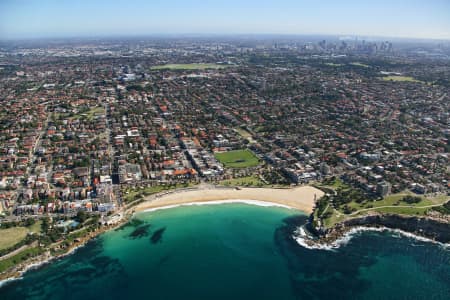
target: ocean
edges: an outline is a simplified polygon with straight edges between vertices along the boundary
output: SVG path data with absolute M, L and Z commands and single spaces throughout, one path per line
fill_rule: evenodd
M 335 249 L 309 249 L 300 245 L 293 237 L 293 232 L 308 218 L 297 211 L 279 207 L 266 207 L 237 203 L 219 205 L 185 206 L 137 214 L 131 222 L 119 229 L 108 232 L 91 241 L 73 254 L 26 273 L 23 278 L 3 285 L 0 289 L 0 299 L 163 299 L 277 299 L 450 299 L 450 249 L 437 244 L 422 241 L 391 232 L 359 232 Z

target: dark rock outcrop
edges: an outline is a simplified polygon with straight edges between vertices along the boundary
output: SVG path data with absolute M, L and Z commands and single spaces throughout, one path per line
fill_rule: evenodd
M 351 219 L 343 222 L 343 226 L 383 226 L 392 229 L 398 229 L 421 236 L 443 243 L 450 243 L 450 224 L 442 222 L 432 219 L 423 217 L 405 216 L 390 214 L 381 214 L 379 215 L 371 215 L 359 218 Z
M 396 229 L 434 240 L 443 243 L 450 243 L 450 224 L 433 219 L 424 217 L 407 216 L 391 214 L 375 214 L 371 215 L 350 219 L 337 224 L 334 227 L 326 229 L 322 228 L 309 228 L 309 230 L 318 236 L 320 240 L 327 242 L 338 239 L 346 232 L 352 228 L 360 226 L 367 227 L 385 227 L 391 229 Z

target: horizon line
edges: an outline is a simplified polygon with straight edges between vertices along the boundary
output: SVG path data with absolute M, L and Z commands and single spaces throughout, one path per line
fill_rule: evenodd
M 339 38 L 343 37 L 355 39 L 400 40 L 428 41 L 441 42 L 450 42 L 450 37 L 423 37 L 401 36 L 394 36 L 372 35 L 340 33 L 259 33 L 254 33 L 250 32 L 246 33 L 222 33 L 218 32 L 206 33 L 197 33 L 193 32 L 189 33 L 168 33 L 153 33 L 121 34 L 117 33 L 79 34 L 71 34 L 61 35 L 57 34 L 53 35 L 42 35 L 10 37 L 0 37 L 0 41 L 4 42 L 11 41 L 23 41 L 46 40 L 60 40 L 93 39 L 112 39 L 116 38 L 123 39 L 131 38 L 170 37 L 223 37 L 252 37 L 263 36 L 267 37 L 271 36 L 276 37 L 330 37 Z

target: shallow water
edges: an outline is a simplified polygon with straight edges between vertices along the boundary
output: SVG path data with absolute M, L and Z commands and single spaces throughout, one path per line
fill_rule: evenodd
M 359 232 L 346 244 L 332 251 L 303 248 L 292 237 L 294 230 L 306 221 L 306 217 L 293 210 L 276 207 L 261 207 L 235 203 L 230 204 L 180 207 L 139 214 L 135 222 L 118 230 L 109 232 L 92 241 L 72 255 L 33 271 L 27 272 L 22 280 L 11 282 L 0 288 L 0 299 L 259 299 L 448 299 L 450 294 L 450 251 L 438 245 L 386 232 Z

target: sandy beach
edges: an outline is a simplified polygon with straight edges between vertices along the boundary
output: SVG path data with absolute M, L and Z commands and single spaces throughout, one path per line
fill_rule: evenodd
M 153 195 L 146 198 L 146 201 L 135 207 L 135 211 L 142 211 L 155 208 L 192 203 L 200 203 L 212 201 L 224 201 L 229 200 L 235 202 L 235 200 L 251 200 L 272 203 L 300 210 L 307 213 L 311 213 L 315 204 L 315 199 L 318 199 L 324 195 L 322 191 L 311 186 L 304 186 L 287 189 L 259 188 L 243 188 L 239 189 L 231 188 L 209 187 L 200 187 L 197 189 L 171 192 L 163 195 Z

